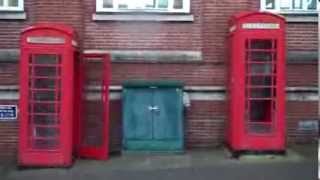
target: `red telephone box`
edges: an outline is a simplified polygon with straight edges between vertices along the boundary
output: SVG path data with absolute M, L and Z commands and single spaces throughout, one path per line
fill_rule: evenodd
M 19 164 L 25 166 L 69 166 L 72 162 L 73 121 L 74 93 L 74 64 L 77 58 L 77 44 L 75 32 L 69 27 L 63 25 L 41 24 L 29 27 L 22 32 L 21 45 L 20 74 L 20 100 L 19 104 L 20 110 L 19 154 L 18 156 Z
M 285 20 L 283 17 L 269 13 L 259 12 L 245 12 L 233 17 L 229 22 L 229 36 L 228 40 L 229 48 L 229 78 L 228 91 L 229 117 L 226 134 L 228 144 L 234 152 L 249 151 L 274 151 L 285 152 L 285 146 L 285 58 Z
M 110 58 L 109 54 L 83 54 L 79 66 L 79 74 L 78 79 L 79 85 L 78 92 L 79 96 L 77 104 L 79 119 L 77 140 L 77 155 L 80 157 L 91 158 L 101 160 L 106 160 L 109 156 L 109 95 L 110 73 Z
M 76 35 L 73 29 L 67 26 L 54 24 L 39 24 L 28 28 L 22 32 L 21 45 L 20 76 L 20 100 L 19 104 L 20 110 L 19 153 L 19 164 L 23 166 L 70 166 L 72 162 L 73 153 L 77 153 L 78 156 L 103 160 L 108 158 L 109 134 L 109 100 L 108 96 L 109 92 L 110 66 L 110 58 L 108 54 L 89 54 L 81 55 L 77 50 L 77 46 Z M 91 86 L 98 88 L 92 99 Z M 90 74 L 90 70 L 95 73 Z

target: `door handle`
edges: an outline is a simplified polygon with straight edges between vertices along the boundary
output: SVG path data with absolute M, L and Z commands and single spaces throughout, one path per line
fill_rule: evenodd
M 156 106 L 148 106 L 148 109 L 151 111 L 155 110 L 159 110 L 160 109 Z

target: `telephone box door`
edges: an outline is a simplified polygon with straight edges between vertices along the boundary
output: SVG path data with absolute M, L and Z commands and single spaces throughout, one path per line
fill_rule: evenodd
M 25 74 L 29 74 L 29 76 L 24 76 L 25 80 L 23 81 L 21 86 L 25 89 L 29 89 L 29 92 L 22 92 L 23 98 L 28 97 L 28 103 L 26 105 L 24 100 L 21 104 L 21 108 L 23 111 L 23 116 L 27 111 L 29 115 L 27 118 L 23 118 L 24 123 L 21 129 L 24 133 L 27 129 L 29 131 L 22 134 L 28 134 L 27 137 L 22 137 L 28 139 L 29 143 L 29 147 L 35 151 L 43 152 L 42 155 L 47 157 L 41 162 L 30 162 L 31 160 L 27 163 L 36 164 L 46 164 L 46 162 L 54 162 L 59 161 L 53 156 L 49 156 L 54 152 L 60 152 L 62 148 L 61 146 L 62 142 L 61 142 L 64 130 L 62 130 L 64 122 L 61 122 L 61 114 L 60 110 L 61 104 L 61 66 L 63 54 L 62 52 L 38 49 L 36 53 L 26 52 L 23 54 L 24 58 L 29 60 L 23 62 L 24 67 L 30 67 L 21 73 Z M 28 110 L 24 109 L 26 106 Z
M 277 41 L 279 41 L 275 38 L 269 37 L 262 37 L 257 35 L 252 38 L 245 38 L 246 57 L 245 61 L 246 65 L 246 84 L 246 101 L 247 129 L 247 134 L 274 134 L 277 127 L 276 122 L 276 92 L 277 86 L 276 82 L 277 74 Z
M 81 92 L 80 91 L 81 96 L 79 104 L 80 106 L 79 110 L 80 116 L 79 131 L 80 139 L 78 153 L 80 157 L 97 159 L 102 160 L 108 159 L 109 147 L 109 96 L 108 98 L 109 90 L 109 77 L 110 79 L 109 70 L 109 55 L 86 54 L 81 57 L 80 67 L 79 84 Z

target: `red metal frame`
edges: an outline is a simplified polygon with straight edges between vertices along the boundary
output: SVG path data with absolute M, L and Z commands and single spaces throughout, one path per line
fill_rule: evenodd
M 84 68 L 86 68 L 91 59 L 100 60 L 103 62 L 104 68 L 102 86 L 101 93 L 101 97 L 103 105 L 101 108 L 103 108 L 103 117 L 101 117 L 102 125 L 102 140 L 101 144 L 97 146 L 85 144 L 83 141 L 85 134 L 85 125 L 87 120 L 90 120 L 85 118 L 85 114 L 86 112 L 83 107 L 83 102 L 78 102 L 79 106 L 80 104 L 79 110 L 80 116 L 79 114 L 80 119 L 79 128 L 78 156 L 88 158 L 92 158 L 100 160 L 105 160 L 109 158 L 109 95 L 110 73 L 110 54 L 84 54 L 81 59 L 80 66 L 79 83 L 80 97 L 85 98 L 84 89 L 85 91 L 85 76 L 87 76 L 86 72 Z
M 230 30 L 229 39 L 229 72 L 228 95 L 229 119 L 227 127 L 226 136 L 228 143 L 232 150 L 236 151 L 255 150 L 269 151 L 270 150 L 281 151 L 285 150 L 286 139 L 285 120 L 285 40 L 285 21 L 283 17 L 269 13 L 259 12 L 245 12 L 233 17 L 232 17 L 229 23 Z M 251 109 L 259 110 L 256 108 L 258 102 L 267 107 L 262 109 L 265 115 L 263 119 L 257 119 L 253 118 L 255 112 L 251 112 Z M 255 25 L 263 24 L 267 25 L 274 24 L 279 24 L 278 28 L 273 27 L 269 29 L 262 26 L 245 29 L 242 25 L 246 23 L 250 23 Z M 253 56 L 260 52 L 265 53 L 272 56 L 270 60 L 261 61 L 253 59 Z M 271 47 L 265 48 L 254 48 L 250 46 L 258 41 L 271 42 Z M 267 69 L 267 65 L 272 69 L 267 73 L 260 73 L 252 74 L 253 66 Z M 258 80 L 260 77 L 260 83 L 263 76 L 267 83 L 262 85 L 252 84 L 252 80 Z M 258 127 L 267 131 L 258 132 Z M 255 104 L 250 108 L 251 102 Z M 267 93 L 262 95 L 258 92 Z M 262 88 L 264 91 L 257 91 Z M 270 81 L 266 81 L 269 76 Z M 266 113 L 269 110 L 269 114 Z
M 70 166 L 72 162 L 72 148 L 73 94 L 74 89 L 73 85 L 74 67 L 74 52 L 76 51 L 75 42 L 76 35 L 71 28 L 63 25 L 51 24 L 39 24 L 28 28 L 22 32 L 21 43 L 20 76 L 20 84 L 19 117 L 20 121 L 18 161 L 20 165 L 27 166 Z M 48 63 L 50 60 L 48 55 L 54 55 L 60 58 L 57 63 Z M 56 146 L 50 147 L 53 140 L 57 141 Z M 34 59 L 42 55 L 48 56 L 43 59 Z M 54 99 L 44 99 L 50 97 L 50 92 L 55 94 L 51 94 Z M 53 129 L 57 130 L 55 135 L 51 134 Z M 39 80 L 44 87 L 38 87 Z M 53 80 L 54 88 L 49 85 Z M 55 75 L 49 74 L 52 69 Z M 48 125 L 54 121 L 56 125 Z M 34 74 L 41 72 L 41 75 Z M 55 104 L 50 108 L 49 108 L 51 104 Z M 45 124 L 39 124 L 40 121 Z

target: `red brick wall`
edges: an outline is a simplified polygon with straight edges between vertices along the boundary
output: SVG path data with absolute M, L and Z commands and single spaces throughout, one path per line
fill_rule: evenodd
M 312 120 L 319 120 L 319 118 L 317 114 L 318 112 L 318 102 L 308 102 L 294 101 L 290 101 L 286 103 L 287 119 L 287 123 L 288 139 L 289 143 L 301 143 L 312 142 L 316 142 L 318 135 L 318 133 L 312 132 L 314 133 L 309 132 L 301 131 L 298 126 L 299 121 Z
M 19 68 L 17 63 L 1 63 L 0 68 L 0 85 L 18 85 L 19 72 Z
M 227 115 L 225 111 L 226 106 L 224 101 L 192 101 L 191 107 L 187 109 L 186 114 L 186 144 L 187 148 L 202 148 L 215 147 L 223 144 L 224 140 L 224 128 L 225 126 L 224 121 Z
M 161 79 L 171 79 L 184 81 L 188 85 L 217 85 L 224 86 L 224 81 L 225 69 L 224 65 L 202 64 L 112 64 L 112 84 L 118 85 L 122 84 L 123 80 L 138 79 L 154 79 L 152 80 Z
M 65 23 L 74 27 L 81 36 L 81 40 L 85 49 L 157 50 L 189 50 L 202 52 L 204 61 L 200 63 L 166 64 L 138 63 L 112 63 L 112 85 L 121 85 L 123 80 L 134 79 L 176 79 L 184 81 L 188 85 L 211 86 L 224 86 L 226 70 L 224 62 L 225 44 L 225 39 L 227 35 L 227 21 L 229 16 L 244 10 L 259 10 L 259 0 L 252 1 L 248 0 L 192 0 L 191 11 L 195 18 L 195 22 L 95 22 L 91 20 L 95 7 L 95 0 L 75 0 L 71 1 L 61 0 L 24 0 L 28 19 L 23 21 L 5 20 L 0 20 L 0 49 L 19 48 L 19 34 L 21 30 L 31 24 L 43 21 Z M 186 144 L 188 148 L 214 147 L 222 144 L 223 139 L 225 112 L 225 101 L 192 101 L 191 108 L 186 111 Z M 317 117 L 317 102 L 287 101 L 287 114 L 289 142 L 306 142 L 316 136 L 297 131 L 297 123 L 301 120 Z M 287 30 L 288 51 L 307 51 L 316 50 L 318 46 L 318 29 L 316 23 L 289 23 Z M 317 86 L 317 66 L 313 64 L 287 64 L 287 86 Z M 16 156 L 17 123 L 0 122 L 0 157 Z M 111 120 L 112 150 L 119 149 L 121 142 L 121 101 L 111 101 Z M 0 85 L 18 85 L 18 66 L 14 63 L 0 63 Z M 0 101 L 0 104 L 15 103 L 6 101 Z
M 203 2 L 202 15 L 203 19 L 202 30 L 203 52 L 205 61 L 214 62 L 223 62 L 225 59 L 224 55 L 225 53 L 225 41 L 227 36 L 227 32 L 228 27 L 227 22 L 230 16 L 242 11 L 248 10 L 249 0 L 236 0 L 238 1 L 231 0 L 217 1 L 209 0 Z
M 287 47 L 289 51 L 292 50 L 307 51 L 314 50 L 312 51 L 317 51 L 318 47 L 318 25 L 315 23 L 289 23 L 287 26 Z
M 317 86 L 318 82 L 318 68 L 317 64 L 288 64 L 287 67 L 287 86 Z
M 191 0 L 191 10 L 195 17 L 195 21 L 192 23 L 178 23 L 156 22 L 96 22 L 92 21 L 92 14 L 95 13 L 95 0 L 84 0 L 85 14 L 85 35 L 84 48 L 89 49 L 136 49 L 140 50 L 144 49 L 161 50 L 200 50 L 202 46 L 201 43 L 201 4 L 201 0 Z

